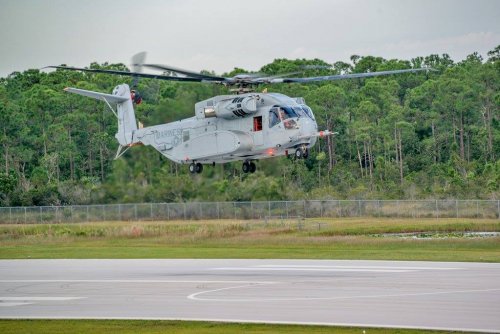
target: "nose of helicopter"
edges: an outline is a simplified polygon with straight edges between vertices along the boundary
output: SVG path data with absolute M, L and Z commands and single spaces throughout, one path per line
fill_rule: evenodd
M 300 128 L 301 136 L 310 136 L 314 135 L 317 131 L 317 125 L 313 120 L 309 118 L 304 117 L 299 119 L 299 126 Z
M 310 147 L 314 146 L 315 143 L 317 138 L 314 136 L 317 132 L 317 125 L 315 121 L 309 118 L 305 117 L 301 117 L 299 120 L 299 126 L 300 128 L 301 136 L 306 137 L 310 137 L 310 141 L 309 145 Z

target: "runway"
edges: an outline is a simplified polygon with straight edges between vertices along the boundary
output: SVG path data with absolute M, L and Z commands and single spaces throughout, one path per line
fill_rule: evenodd
M 245 322 L 288 323 L 463 330 L 500 332 L 500 264 L 471 263 L 372 261 L 280 260 L 1 260 L 0 265 L 0 318 L 182 319 Z

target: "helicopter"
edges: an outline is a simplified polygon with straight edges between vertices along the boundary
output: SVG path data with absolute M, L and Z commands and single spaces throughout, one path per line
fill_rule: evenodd
M 190 173 L 194 174 L 203 172 L 203 165 L 242 161 L 242 172 L 247 173 L 254 173 L 256 169 L 255 161 L 273 157 L 293 155 L 297 159 L 307 159 L 310 150 L 320 138 L 337 134 L 329 130 L 319 131 L 317 123 L 313 112 L 302 97 L 291 97 L 278 93 L 254 91 L 257 85 L 268 85 L 280 83 L 307 83 L 379 76 L 426 71 L 430 68 L 421 68 L 310 77 L 294 77 L 298 72 L 272 76 L 241 74 L 231 77 L 225 77 L 199 73 L 170 66 L 145 63 L 145 53 L 139 53 L 132 58 L 132 71 L 81 68 L 64 66 L 47 66 L 50 68 L 125 76 L 133 77 L 135 87 L 138 78 L 146 78 L 182 82 L 198 82 L 223 85 L 231 89 L 232 95 L 219 95 L 196 103 L 194 107 L 194 116 L 169 123 L 145 127 L 136 120 L 134 106 L 141 103 L 141 95 L 127 84 L 117 85 L 110 94 L 74 88 L 65 88 L 66 92 L 77 94 L 103 101 L 118 119 L 118 131 L 115 136 L 119 144 L 115 159 L 119 158 L 131 147 L 138 145 L 150 145 L 167 158 L 179 164 L 188 164 Z M 163 74 L 143 73 L 143 68 L 163 71 Z

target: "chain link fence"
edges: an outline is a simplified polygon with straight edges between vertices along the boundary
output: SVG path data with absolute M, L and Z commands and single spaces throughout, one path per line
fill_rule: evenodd
M 500 201 L 496 200 L 313 200 L 303 201 L 271 201 L 249 202 L 198 202 L 176 203 L 154 203 L 64 206 L 36 207 L 0 207 L 0 223 L 61 223 L 103 221 L 164 220 L 234 219 L 244 220 L 249 219 L 285 218 L 356 217 L 432 218 L 495 218 L 500 219 Z

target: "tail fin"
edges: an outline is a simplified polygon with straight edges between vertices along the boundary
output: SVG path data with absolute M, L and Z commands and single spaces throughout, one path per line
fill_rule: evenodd
M 115 136 L 121 146 L 126 146 L 134 143 L 133 133 L 137 130 L 137 125 L 130 89 L 127 84 L 122 84 L 115 87 L 112 94 L 108 94 L 73 88 L 66 88 L 65 91 L 104 101 L 111 107 L 109 103 L 116 103 L 117 107 L 117 113 L 112 109 L 118 119 L 118 131 Z
M 122 146 L 128 145 L 134 142 L 133 134 L 137 129 L 137 124 L 131 96 L 130 88 L 127 84 L 123 84 L 115 87 L 113 91 L 113 95 L 127 98 L 127 100 L 123 102 L 117 104 L 118 131 L 115 137 Z

